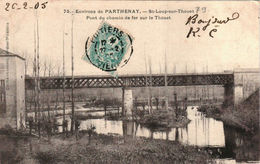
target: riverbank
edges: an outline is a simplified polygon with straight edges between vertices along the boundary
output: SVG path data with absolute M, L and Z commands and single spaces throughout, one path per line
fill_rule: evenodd
M 232 107 L 226 108 L 224 109 L 220 107 L 222 106 L 205 105 L 198 108 L 198 112 L 199 111 L 203 113 L 206 114 L 207 117 L 211 117 L 224 122 L 225 125 L 241 129 L 247 132 L 251 132 L 251 133 L 255 134 L 259 132 L 259 88 L 258 90 L 245 100 L 238 105 L 237 104 L 234 108 Z
M 220 109 L 222 108 L 215 106 L 206 105 L 199 107 L 197 110 L 205 114 L 207 118 L 208 117 L 213 118 L 217 120 L 223 121 L 224 124 L 228 126 L 243 130 L 247 132 L 256 133 L 258 130 L 258 126 L 259 120 L 256 119 L 254 114 L 253 113 L 247 114 L 244 113 L 246 112 L 238 111 L 229 108 L 222 110 Z
M 25 148 L 28 144 L 23 143 L 23 145 L 16 143 L 20 141 L 17 137 L 12 146 L 11 146 L 12 140 L 9 136 L 0 135 L 1 140 L 4 141 L 8 140 L 9 147 L 11 147 L 9 152 L 8 157 L 10 160 L 21 163 L 30 161 L 34 163 L 116 163 L 124 163 L 122 164 L 131 163 L 210 163 L 212 159 L 206 151 L 198 149 L 195 147 L 182 145 L 178 143 L 162 140 L 156 140 L 140 138 L 136 138 L 115 136 L 96 134 L 92 136 L 90 142 L 87 134 L 81 134 L 77 141 L 74 135 L 64 139 L 63 135 L 53 136 L 49 140 L 43 139 L 38 140 L 37 138 L 27 137 L 26 141 L 30 143 L 31 147 Z M 32 152 L 28 152 L 30 148 Z

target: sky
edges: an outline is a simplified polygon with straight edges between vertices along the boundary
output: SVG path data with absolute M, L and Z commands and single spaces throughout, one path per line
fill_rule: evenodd
M 151 14 L 147 13 L 131 14 L 89 14 L 83 13 L 74 15 L 73 29 L 73 48 L 74 57 L 75 75 L 106 75 L 110 74 L 95 67 L 81 58 L 85 53 L 85 43 L 88 37 L 92 37 L 102 22 L 102 20 L 87 20 L 85 16 L 133 16 L 170 16 L 171 18 L 167 20 L 106 20 L 107 23 L 119 28 L 133 37 L 133 53 L 128 63 L 117 71 L 118 75 L 144 73 L 150 68 L 146 68 L 150 60 L 152 73 L 163 73 L 165 68 L 166 62 L 168 74 L 173 72 L 175 66 L 177 74 L 186 72 L 186 64 L 188 73 L 199 72 L 206 72 L 206 65 L 208 68 L 208 72 L 220 72 L 224 70 L 232 70 L 236 68 L 259 68 L 259 17 L 258 13 L 259 3 L 255 2 L 236 1 L 226 2 L 210 2 L 206 1 L 200 2 L 171 1 L 165 2 L 152 2 L 146 1 L 142 2 L 132 1 L 96 1 L 92 2 L 80 1 L 49 1 L 44 9 L 38 9 L 36 13 L 33 9 L 21 10 L 16 10 L 4 11 L 5 3 L 0 4 L 1 13 L 0 26 L 0 48 L 6 49 L 6 23 L 9 22 L 9 51 L 22 56 L 25 54 L 29 62 L 33 58 L 34 52 L 34 32 L 37 16 L 39 31 L 39 52 L 42 64 L 45 60 L 56 65 L 55 69 L 62 66 L 63 42 L 63 31 L 64 33 L 66 74 L 71 75 L 71 34 L 72 18 L 71 14 L 64 13 L 64 9 L 93 10 L 131 9 L 143 11 L 154 10 L 172 10 L 179 9 L 195 11 L 196 7 L 206 7 L 206 13 L 199 12 L 199 18 L 207 20 L 213 17 L 220 19 L 225 19 L 232 16 L 234 12 L 239 12 L 239 18 L 217 27 L 210 25 L 207 30 L 200 33 L 201 37 L 186 37 L 191 27 L 202 26 L 197 24 L 184 25 L 189 17 L 196 13 Z M 209 31 L 214 28 L 218 28 L 213 38 L 209 37 Z M 36 5 L 34 1 L 28 1 L 28 6 Z M 22 2 L 18 1 L 18 5 L 22 6 Z

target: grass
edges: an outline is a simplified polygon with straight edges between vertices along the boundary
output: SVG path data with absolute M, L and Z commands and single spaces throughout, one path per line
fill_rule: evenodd
M 206 151 L 202 150 L 198 151 L 198 149 L 194 147 L 189 146 L 185 146 L 175 142 L 171 142 L 162 140 L 154 140 L 139 138 L 134 139 L 130 138 L 126 139 L 122 137 L 117 137 L 102 135 L 94 135 L 91 144 L 87 143 L 86 135 L 76 142 L 65 145 L 59 145 L 55 147 L 51 147 L 48 151 L 39 151 L 35 154 L 35 158 L 41 163 L 107 163 L 111 163 L 115 164 L 120 163 L 124 164 L 149 163 L 209 163 L 213 161 L 210 156 Z

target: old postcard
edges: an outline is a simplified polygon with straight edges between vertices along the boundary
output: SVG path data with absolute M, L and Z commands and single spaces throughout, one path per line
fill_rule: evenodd
M 0 4 L 0 158 L 0 164 L 19 163 L 31 164 L 42 163 L 118 163 L 122 164 L 163 163 L 260 163 L 259 154 L 259 90 L 260 84 L 259 55 L 260 49 L 259 34 L 259 1 L 87 1 L 57 0 L 2 0 Z

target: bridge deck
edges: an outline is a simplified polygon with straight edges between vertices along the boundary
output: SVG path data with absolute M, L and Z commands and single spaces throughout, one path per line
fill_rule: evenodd
M 132 87 L 138 87 L 153 86 L 151 87 L 165 86 L 165 75 L 159 74 L 154 74 L 150 75 L 128 75 L 120 76 L 117 78 L 110 76 L 74 76 L 74 88 L 101 88 Z M 177 86 L 200 85 L 226 85 L 234 83 L 234 76 L 232 72 L 225 72 L 223 73 L 216 73 L 194 74 L 168 74 L 166 80 L 167 78 L 167 86 Z M 72 87 L 72 77 L 66 76 L 65 78 L 61 77 L 40 77 L 40 89 L 63 89 L 63 83 L 64 81 L 65 88 L 68 89 Z M 34 89 L 35 85 L 33 77 L 27 77 L 25 81 L 27 89 Z

